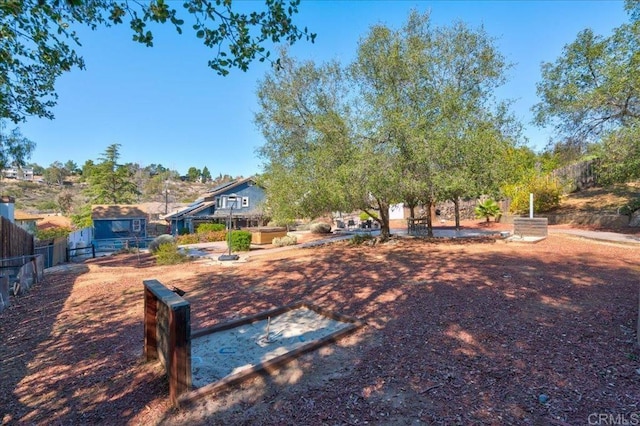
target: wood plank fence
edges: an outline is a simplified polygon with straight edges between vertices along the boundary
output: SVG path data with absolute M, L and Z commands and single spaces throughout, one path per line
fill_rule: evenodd
M 34 236 L 25 230 L 11 222 L 9 219 L 0 216 L 0 259 L 11 258 L 28 255 L 33 255 L 35 246 L 34 241 Z
M 68 242 L 66 237 L 59 237 L 47 240 L 39 241 L 34 253 L 43 255 L 45 268 L 49 268 L 68 261 L 69 256 L 68 251 Z

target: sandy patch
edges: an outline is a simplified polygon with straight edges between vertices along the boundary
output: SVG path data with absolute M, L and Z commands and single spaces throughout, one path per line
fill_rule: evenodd
M 229 375 L 238 373 L 292 351 L 308 343 L 322 338 L 349 326 L 350 324 L 329 318 L 305 307 L 301 307 L 270 318 L 192 339 L 192 379 L 194 387 L 200 387 L 220 380 Z

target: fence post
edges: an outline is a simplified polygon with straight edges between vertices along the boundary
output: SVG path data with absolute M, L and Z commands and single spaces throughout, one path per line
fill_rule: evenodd
M 169 355 L 170 359 L 166 361 L 171 364 L 169 381 L 170 399 L 174 405 L 178 405 L 178 398 L 181 394 L 190 390 L 192 385 L 191 370 L 190 316 L 190 308 L 189 303 L 170 310 L 169 315 Z
M 149 361 L 158 359 L 156 320 L 158 306 L 158 302 L 156 297 L 150 289 L 145 285 L 144 296 L 144 350 L 145 360 Z

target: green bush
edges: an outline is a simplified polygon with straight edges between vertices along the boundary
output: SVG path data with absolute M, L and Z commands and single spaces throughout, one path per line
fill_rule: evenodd
M 496 201 L 491 199 L 487 199 L 482 203 L 478 204 L 475 208 L 475 214 L 477 218 L 486 218 L 487 223 L 491 217 L 497 218 L 501 213 L 499 206 Z
M 37 203 L 36 208 L 40 211 L 54 211 L 58 210 L 59 206 L 58 203 L 52 200 L 46 200 L 48 201 L 44 201 Z
M 534 193 L 534 212 L 539 213 L 547 212 L 559 207 L 562 192 L 562 186 L 558 180 L 549 175 L 535 175 L 515 185 L 510 185 L 504 188 L 504 193 L 511 200 L 510 211 L 513 213 L 523 214 L 529 212 L 529 194 Z
M 311 224 L 310 229 L 311 233 L 318 234 L 323 234 L 330 233 L 331 231 L 331 227 L 329 224 L 322 222 L 319 222 Z
M 286 235 L 286 236 L 279 238 L 274 238 L 272 241 L 272 245 L 276 247 L 280 247 L 287 246 L 296 245 L 297 243 L 297 238 L 294 236 Z
M 366 221 L 370 219 L 377 218 L 377 216 L 375 213 L 371 215 L 365 212 L 361 212 L 359 216 L 359 217 L 361 221 Z
M 198 225 L 196 229 L 196 233 L 200 234 L 219 231 L 225 231 L 227 227 L 223 224 L 213 223 L 203 223 Z
M 71 233 L 71 229 L 67 227 L 56 227 L 47 229 L 40 230 L 40 229 L 36 230 L 36 235 L 35 233 L 36 238 L 40 240 L 44 240 L 51 239 L 59 237 L 67 237 Z
M 619 209 L 619 214 L 630 216 L 637 210 L 640 209 L 640 198 L 636 198 L 625 205 Z
M 161 245 L 166 244 L 175 244 L 175 240 L 174 237 L 168 234 L 162 234 L 157 237 L 152 241 L 150 242 L 148 247 L 150 252 L 152 253 L 156 253 Z
M 186 255 L 178 250 L 177 244 L 171 243 L 165 243 L 160 245 L 155 253 L 156 261 L 158 265 L 172 265 L 181 263 L 186 260 Z
M 231 247 L 232 251 L 249 251 L 250 249 L 252 234 L 248 231 L 234 231 L 231 235 Z

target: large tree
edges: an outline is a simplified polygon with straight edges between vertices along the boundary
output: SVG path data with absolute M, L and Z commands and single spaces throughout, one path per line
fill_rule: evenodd
M 20 168 L 25 166 L 26 162 L 30 157 L 35 147 L 35 143 L 22 135 L 20 129 L 16 127 L 10 131 L 7 131 L 5 121 L 0 119 L 0 170 L 12 165 L 14 165 Z
M 212 178 L 211 175 L 211 174 L 207 166 L 204 166 L 201 173 L 201 179 L 203 183 L 205 183 L 210 182 Z
M 596 34 L 590 29 L 581 30 L 575 41 L 565 46 L 561 55 L 556 61 L 542 64 L 542 78 L 537 88 L 541 101 L 534 107 L 537 125 L 554 125 L 563 150 L 571 150 L 584 154 L 587 148 L 594 144 L 603 158 L 604 177 L 614 181 L 640 177 L 640 169 L 636 166 L 640 160 L 640 93 L 640 37 L 639 2 L 627 0 L 626 7 L 631 16 L 631 21 L 614 29 L 612 36 L 606 37 Z
M 53 163 L 48 167 L 44 171 L 43 176 L 44 182 L 50 185 L 55 184 L 62 188 L 64 184 L 64 180 L 70 175 L 69 171 L 61 162 L 57 161 Z
M 390 199 L 402 200 L 411 207 L 420 202 L 430 211 L 433 204 L 440 199 L 452 199 L 456 205 L 460 197 L 471 197 L 490 192 L 496 192 L 502 180 L 503 153 L 516 142 L 518 125 L 508 113 L 508 104 L 496 100 L 493 94 L 496 88 L 505 82 L 505 73 L 508 67 L 493 40 L 482 28 L 473 29 L 462 23 L 436 28 L 432 27 L 429 16 L 412 12 L 405 26 L 395 32 L 384 26 L 375 26 L 361 43 L 354 69 L 354 78 L 362 89 L 362 98 L 369 107 L 368 115 L 371 120 L 369 135 L 385 146 L 386 157 L 392 160 L 384 170 L 386 179 L 393 178 L 395 193 Z M 426 214 L 428 229 L 431 234 L 431 215 Z M 459 216 L 456 208 L 456 224 L 459 225 Z
M 264 0 L 264 7 L 246 11 L 242 2 L 187 0 L 181 2 L 117 0 L 2 0 L 0 6 L 0 119 L 5 118 L 17 123 L 29 116 L 53 118 L 51 110 L 57 99 L 55 85 L 57 78 L 75 67 L 84 68 L 84 61 L 73 48 L 81 43 L 75 30 L 82 24 L 94 29 L 128 22 L 133 34 L 133 40 L 148 46 L 153 46 L 154 36 L 148 25 L 169 23 L 181 34 L 185 26 L 193 30 L 195 37 L 214 50 L 209 66 L 219 74 L 226 75 L 232 67 L 247 70 L 252 60 L 267 61 L 271 54 L 264 45 L 285 42 L 292 44 L 303 38 L 312 41 L 316 36 L 294 24 L 293 18 L 298 12 L 299 0 Z M 178 3 L 183 8 L 173 8 Z
M 94 203 L 115 204 L 126 204 L 134 202 L 136 198 L 140 193 L 136 185 L 133 180 L 133 173 L 130 167 L 118 164 L 120 144 L 112 144 L 106 148 L 105 152 L 101 155 L 100 160 L 96 165 L 90 167 L 90 173 L 86 177 L 89 184 L 88 193 Z
M 344 68 L 335 63 L 318 66 L 310 62 L 299 65 L 287 57 L 284 67 L 265 78 L 258 91 L 261 110 L 255 117 L 267 141 L 260 152 L 266 161 L 265 165 L 269 202 L 273 208 L 293 216 L 359 209 L 372 213 L 381 226 L 383 238 L 389 234 L 388 208 L 393 203 L 404 201 L 415 205 L 420 202 L 429 206 L 446 192 L 448 197 L 468 195 L 497 187 L 500 152 L 514 143 L 507 135 L 511 122 L 505 105 L 494 102 L 491 93 L 504 79 L 505 64 L 490 38 L 481 30 L 472 30 L 463 25 L 437 29 L 432 29 L 428 15 L 412 13 L 405 27 L 395 31 L 381 25 L 374 26 L 359 44 L 357 57 L 353 64 Z
M 300 217 L 314 218 L 347 207 L 344 203 L 344 185 L 354 185 L 358 182 L 345 182 L 342 167 L 351 155 L 351 142 L 344 118 L 344 90 L 340 67 L 334 63 L 319 66 L 310 61 L 300 64 L 283 53 L 280 67 L 259 83 L 258 94 L 260 110 L 254 119 L 265 137 L 265 144 L 258 150 L 265 163 L 265 170 L 261 178 L 267 190 L 269 214 L 277 221 L 283 222 Z

